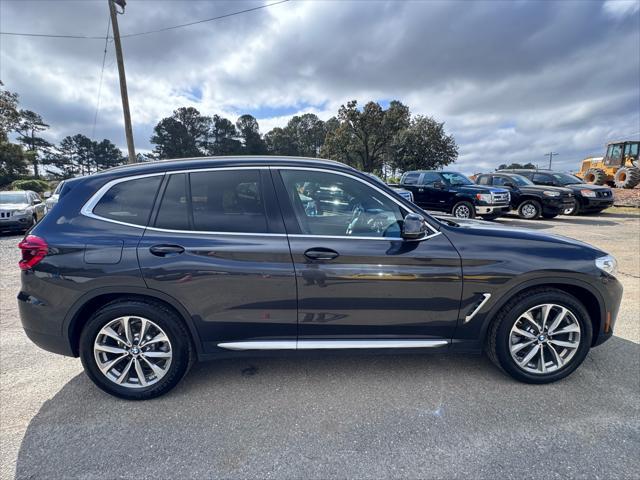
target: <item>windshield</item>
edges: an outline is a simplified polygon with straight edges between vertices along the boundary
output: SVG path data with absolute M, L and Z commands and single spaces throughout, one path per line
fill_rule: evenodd
M 28 203 L 25 192 L 0 192 L 0 204 L 17 204 Z
M 582 180 L 575 176 L 569 174 L 561 173 L 552 173 L 553 177 L 558 180 L 561 184 L 566 185 L 584 183 Z
M 458 173 L 447 172 L 443 172 L 442 175 L 445 179 L 448 182 L 452 185 L 474 185 L 474 183 L 466 177 Z
M 534 185 L 532 181 L 525 177 L 521 175 L 511 174 L 513 175 L 509 175 L 509 177 L 516 185 L 521 186 L 530 185 Z

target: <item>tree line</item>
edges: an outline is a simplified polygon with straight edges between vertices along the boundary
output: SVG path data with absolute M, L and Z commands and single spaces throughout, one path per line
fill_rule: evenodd
M 234 122 L 219 115 L 206 116 L 193 107 L 180 107 L 170 116 L 162 119 L 155 125 L 150 142 L 154 147 L 152 152 L 138 155 L 139 162 L 158 159 L 230 155 L 278 155 L 327 158 L 342 162 L 362 170 L 387 176 L 408 170 L 441 168 L 455 161 L 459 152 L 454 138 L 445 131 L 444 124 L 431 117 L 411 114 L 409 108 L 399 101 L 391 101 L 385 109 L 378 102 L 369 102 L 360 108 L 355 100 L 340 107 L 336 115 L 325 121 L 310 113 L 293 116 L 284 127 L 275 127 L 262 136 L 257 118 L 248 114 L 242 115 Z M 80 133 L 63 138 L 58 144 L 51 143 L 42 136 L 50 127 L 38 113 L 20 108 L 18 95 L 5 89 L 0 81 L 0 185 L 22 178 L 39 177 L 45 173 L 48 177 L 63 178 L 90 174 L 103 169 L 126 163 L 126 158 L 121 150 L 108 139 L 96 141 Z
M 20 109 L 18 94 L 5 89 L 0 81 L 0 186 L 22 178 L 40 178 L 44 174 L 56 178 L 68 178 L 79 175 L 85 175 L 125 163 L 126 159 L 119 148 L 108 139 L 95 141 L 82 134 L 64 137 L 57 145 L 48 141 L 42 136 L 50 127 L 39 114 L 30 110 Z M 10 134 L 15 134 L 16 144 L 10 140 Z M 55 168 L 48 169 L 49 165 Z
M 325 121 L 310 113 L 293 116 L 284 127 L 276 127 L 261 136 L 257 118 L 247 114 L 240 116 L 235 123 L 219 115 L 207 116 L 192 107 L 179 108 L 169 117 L 164 118 L 155 126 L 153 135 L 150 140 L 155 147 L 152 154 L 156 158 L 182 158 L 215 155 L 281 155 L 326 158 L 336 160 L 366 171 L 385 175 L 394 172 L 416 169 L 427 169 L 440 168 L 456 161 L 458 149 L 453 137 L 445 132 L 444 125 L 431 117 L 411 115 L 408 107 L 398 101 L 392 101 L 386 109 L 376 102 L 368 102 L 361 109 L 354 100 L 340 107 L 337 115 Z

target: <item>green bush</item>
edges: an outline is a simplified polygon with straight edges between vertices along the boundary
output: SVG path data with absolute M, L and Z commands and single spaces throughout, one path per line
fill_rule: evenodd
M 31 190 L 40 193 L 50 190 L 49 183 L 43 180 L 31 179 L 25 180 L 17 180 L 12 182 L 11 186 L 13 190 Z

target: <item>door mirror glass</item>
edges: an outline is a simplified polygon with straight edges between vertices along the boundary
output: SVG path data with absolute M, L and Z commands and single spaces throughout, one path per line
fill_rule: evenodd
M 426 222 L 423 216 L 415 213 L 410 213 L 405 216 L 402 226 L 402 238 L 409 240 L 414 240 L 419 239 L 425 236 L 427 232 L 427 227 Z

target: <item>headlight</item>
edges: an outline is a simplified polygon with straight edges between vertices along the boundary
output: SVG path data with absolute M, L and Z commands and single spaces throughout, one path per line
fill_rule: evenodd
M 596 259 L 595 262 L 596 266 L 601 270 L 611 275 L 615 275 L 617 272 L 617 262 L 615 258 L 611 255 L 606 255 Z
M 16 210 L 12 213 L 15 215 L 23 215 L 28 214 L 28 209 L 24 209 L 22 210 Z
M 543 195 L 551 197 L 558 197 L 562 194 L 560 192 L 554 191 L 545 191 L 547 190 L 543 191 Z
M 580 190 L 580 193 L 585 197 L 596 197 L 596 192 L 592 190 L 590 190 L 584 189 L 586 190 Z
M 492 203 L 492 195 L 490 194 L 476 194 L 476 197 L 477 199 L 486 203 Z

